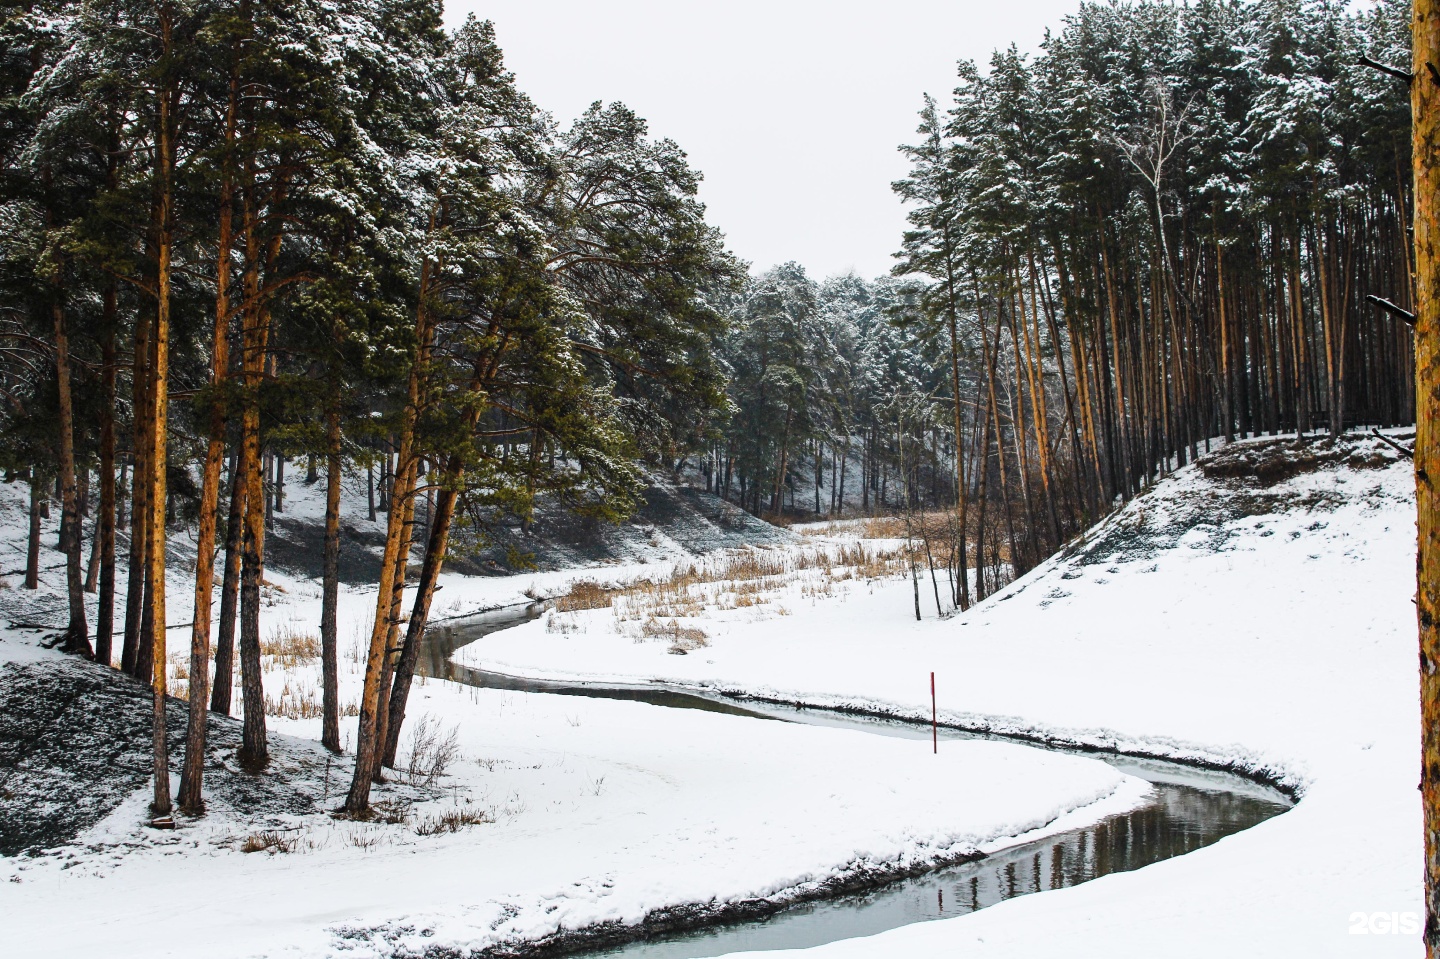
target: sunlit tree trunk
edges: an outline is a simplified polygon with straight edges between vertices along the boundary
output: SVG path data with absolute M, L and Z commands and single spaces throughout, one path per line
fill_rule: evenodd
M 1414 77 L 1411 87 L 1413 126 L 1415 272 L 1416 309 L 1415 352 L 1417 435 L 1414 453 L 1418 512 L 1417 616 L 1419 625 L 1422 758 L 1420 787 L 1424 820 L 1426 922 L 1423 933 L 1427 959 L 1440 958 L 1440 495 L 1435 484 L 1440 477 L 1440 88 L 1431 75 L 1440 65 L 1440 1 L 1414 0 L 1412 30 Z

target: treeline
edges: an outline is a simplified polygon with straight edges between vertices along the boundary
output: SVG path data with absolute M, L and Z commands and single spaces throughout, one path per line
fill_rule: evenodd
M 907 503 L 954 502 L 954 487 L 947 463 L 953 461 L 953 434 L 948 425 L 948 379 L 926 345 L 895 322 L 916 310 L 918 292 L 913 285 L 888 278 L 872 282 L 850 274 L 816 282 L 797 264 L 788 263 L 754 276 L 731 310 L 731 322 L 721 343 L 732 407 L 698 464 L 709 489 L 755 513 L 773 518 L 807 514 L 838 515 L 850 504 L 864 513 L 889 513 Z M 901 456 L 911 456 L 909 469 L 900 470 Z
M 121 667 L 154 686 L 156 815 L 171 810 L 164 718 L 169 541 L 175 523 L 190 525 L 195 547 L 187 741 L 179 804 L 202 809 L 206 707 L 228 713 L 236 659 L 245 724 L 241 762 L 257 770 L 267 762 L 259 618 L 268 519 L 285 456 L 308 455 L 326 491 L 322 622 L 324 742 L 339 749 L 336 629 L 341 471 L 378 466 L 386 535 L 347 810 L 362 813 L 383 766 L 392 764 L 431 598 L 456 524 L 528 516 L 542 495 L 579 513 L 614 519 L 634 505 L 645 461 L 672 458 L 706 434 L 723 404 L 724 375 L 714 347 L 725 320 L 719 309 L 743 276 L 695 199 L 698 177 L 674 142 L 650 138 L 644 122 L 621 105 L 598 105 L 562 128 L 517 90 L 488 24 L 471 20 L 453 34 L 442 29 L 439 3 L 404 0 L 107 0 L 6 5 L 0 38 L 0 466 L 32 487 L 30 582 L 34 586 L 40 509 L 58 486 L 70 611 L 66 648 Z M 92 564 L 83 559 L 81 507 L 95 504 Z M 83 591 L 91 569 L 99 619 L 90 633 Z M 405 589 L 413 588 L 412 613 L 401 618 Z
M 781 488 L 824 478 L 818 462 L 795 452 L 864 448 L 903 492 L 902 507 L 955 506 L 948 533 L 953 605 L 963 608 L 1029 568 L 1122 500 L 1195 457 L 1213 438 L 1412 422 L 1410 121 L 1405 82 L 1386 70 L 1409 60 L 1409 3 L 1386 0 L 1355 14 L 1338 2 L 1204 0 L 1184 6 L 1156 2 L 1085 5 L 1030 59 L 1012 49 L 995 54 L 986 73 L 964 62 L 950 103 L 925 102 L 909 176 L 894 186 L 911 210 L 895 279 L 868 285 L 891 321 L 910 333 L 918 352 L 894 343 L 882 324 L 856 317 L 812 285 L 803 293 L 780 272 L 753 283 L 737 310 L 736 386 L 776 406 L 764 424 L 740 419 L 713 457 L 726 478 L 732 462 L 748 479 L 737 500 L 758 511 L 782 508 Z M 751 369 L 766 356 L 786 357 L 780 371 Z M 804 347 L 770 345 L 793 328 Z M 868 394 L 854 386 L 878 380 L 885 386 Z M 933 480 L 948 471 L 942 496 Z

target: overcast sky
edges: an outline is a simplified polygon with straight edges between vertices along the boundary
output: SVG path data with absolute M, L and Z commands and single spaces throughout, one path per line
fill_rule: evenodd
M 834 0 L 728 0 L 721 2 L 634 0 L 447 0 L 447 19 L 453 27 L 471 11 L 495 23 L 501 46 L 521 88 L 563 122 L 596 100 L 621 100 L 650 122 L 651 133 L 678 141 L 705 177 L 701 194 L 712 222 L 726 233 L 731 249 L 759 269 L 788 260 L 798 261 L 816 278 L 853 269 L 866 277 L 887 273 L 905 225 L 902 208 L 888 186 L 908 169 L 896 146 L 912 139 L 923 92 L 944 100 L 953 86 L 954 62 L 965 57 L 985 62 L 993 49 L 1013 42 L 1025 51 L 1036 51 L 1046 31 L 1079 7 L 1078 0 L 918 0 L 889 4 Z

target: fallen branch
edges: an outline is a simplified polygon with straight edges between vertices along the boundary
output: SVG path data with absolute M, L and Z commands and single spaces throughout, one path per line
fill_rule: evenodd
M 1413 459 L 1414 455 L 1413 449 L 1408 448 L 1386 436 L 1380 433 L 1377 429 L 1372 427 L 1371 432 L 1374 436 L 1406 456 Z

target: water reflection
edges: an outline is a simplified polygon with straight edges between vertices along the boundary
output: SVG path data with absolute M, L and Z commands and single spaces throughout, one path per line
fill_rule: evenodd
M 1286 811 L 1291 805 L 1281 794 L 1233 775 L 1195 770 L 1173 763 L 1088 754 L 1153 783 L 1153 795 L 1145 806 L 1086 827 L 1011 848 L 978 860 L 836 899 L 791 906 L 766 919 L 643 940 L 585 955 L 642 959 L 698 959 L 743 951 L 805 948 L 837 940 L 871 935 L 911 923 L 963 915 L 1017 896 L 1073 886 L 1101 876 L 1128 871 L 1199 849 Z M 884 735 L 929 738 L 929 730 L 902 723 L 775 706 L 742 707 L 716 694 L 643 685 L 610 685 L 524 680 L 454 664 L 449 658 L 455 650 L 493 632 L 533 619 L 542 609 L 537 605 L 440 625 L 427 633 L 420 671 L 425 675 L 488 688 L 639 701 L 672 708 L 691 708 L 755 718 L 857 728 Z M 1002 738 L 946 729 L 941 738 Z

